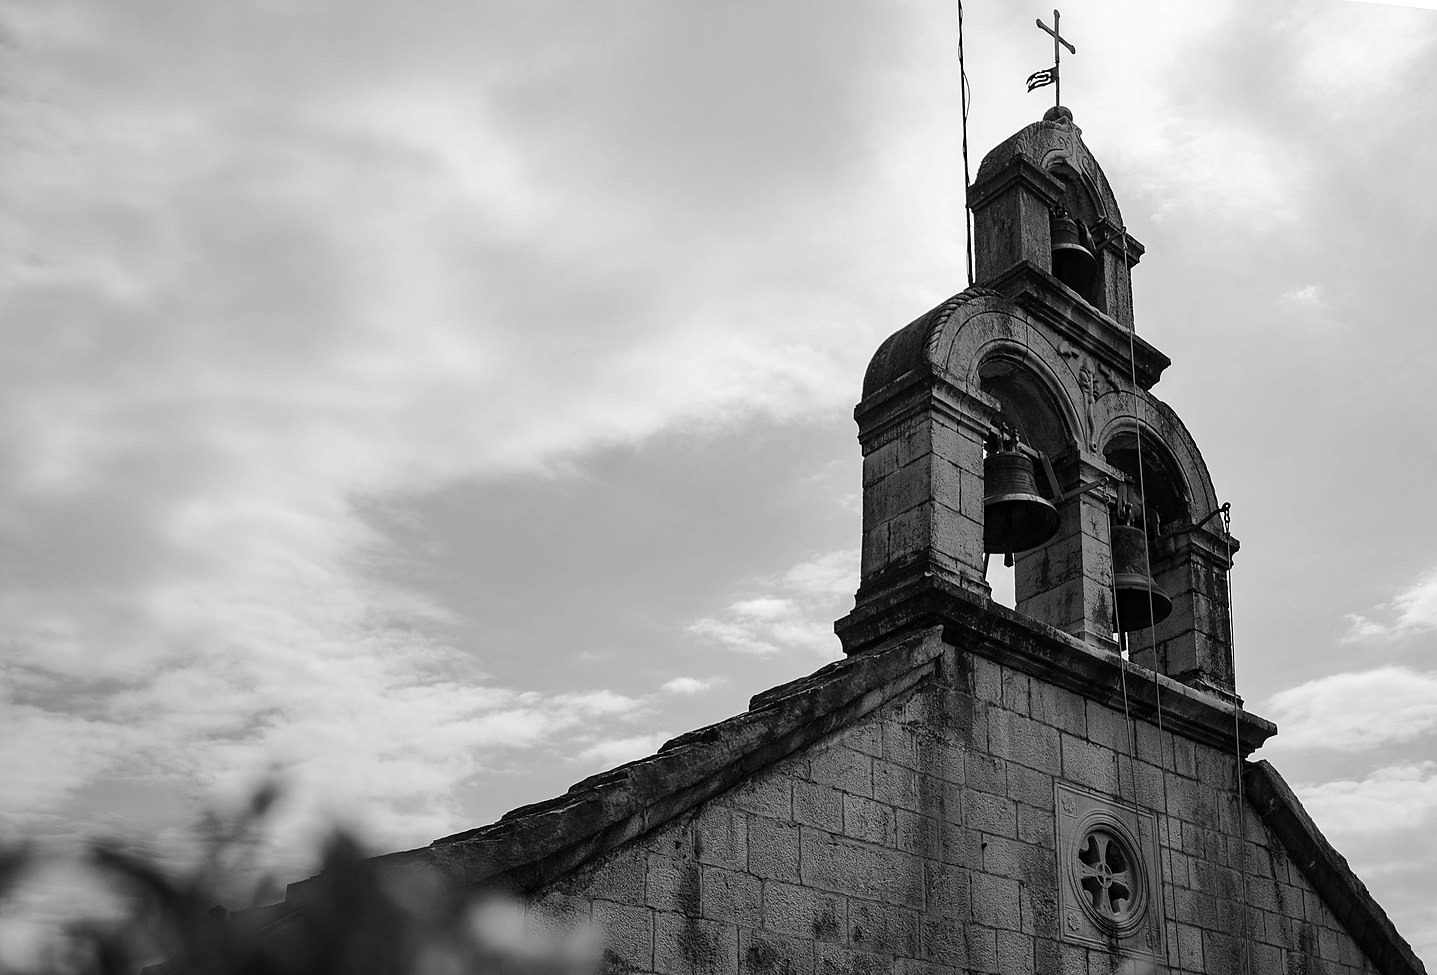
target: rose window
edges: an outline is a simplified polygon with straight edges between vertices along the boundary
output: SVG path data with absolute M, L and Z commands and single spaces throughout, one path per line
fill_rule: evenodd
M 1136 904 L 1130 856 L 1119 838 L 1106 830 L 1096 829 L 1088 834 L 1078 854 L 1080 885 L 1087 896 L 1089 905 L 1098 915 L 1114 921 L 1122 921 L 1131 914 Z
M 1075 943 L 1114 948 L 1158 959 L 1161 930 L 1161 900 L 1157 895 L 1159 879 L 1153 872 L 1157 864 L 1156 819 L 1150 812 L 1122 807 L 1104 797 L 1058 783 L 1056 793 L 1060 833 L 1058 856 L 1061 873 L 1066 874 L 1059 891 L 1063 939 Z

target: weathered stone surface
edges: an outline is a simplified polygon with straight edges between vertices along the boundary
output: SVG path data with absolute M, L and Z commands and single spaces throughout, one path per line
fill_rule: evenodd
M 794 780 L 792 784 L 793 820 L 798 823 L 835 833 L 843 832 L 843 799 L 845 794 L 830 786 L 805 780 Z
M 756 927 L 762 923 L 763 909 L 763 887 L 759 878 L 750 874 L 704 866 L 700 873 L 700 901 L 703 918 Z
M 750 873 L 761 878 L 794 883 L 799 882 L 799 826 L 793 823 L 776 821 L 762 817 L 750 817 L 748 824 L 748 868 Z
M 872 796 L 872 756 L 841 746 L 826 749 L 809 756 L 809 778 L 816 783 L 829 786 L 842 791 L 864 796 Z
M 852 898 L 848 902 L 848 943 L 853 948 L 903 957 L 916 958 L 918 953 L 917 912 L 904 907 Z
M 817 941 L 841 941 L 846 939 L 847 903 L 843 897 L 808 887 L 767 881 L 764 885 L 764 929 L 808 938 Z
M 596 931 L 605 940 L 604 971 L 612 973 L 653 972 L 653 946 L 652 911 L 645 907 L 596 899 L 592 905 L 592 922 Z
M 658 913 L 655 917 L 654 942 L 654 966 L 656 971 L 678 975 L 730 975 L 738 970 L 737 929 L 730 925 L 678 914 Z
M 739 931 L 739 971 L 745 975 L 812 975 L 815 953 L 813 944 L 809 939 L 787 936 L 768 931 L 745 928 Z

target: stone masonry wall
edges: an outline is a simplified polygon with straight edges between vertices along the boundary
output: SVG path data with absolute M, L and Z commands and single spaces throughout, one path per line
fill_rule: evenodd
M 1059 779 L 1158 812 L 1167 956 L 1174 972 L 1243 972 L 1241 932 L 1250 931 L 1250 972 L 1266 975 L 1351 975 L 1375 970 L 1254 813 L 1247 809 L 1245 827 L 1238 822 L 1234 756 L 1136 723 L 1136 762 L 1130 764 L 1128 726 L 1122 714 L 981 657 L 948 651 L 939 678 L 849 728 L 751 777 L 742 786 L 533 894 L 527 908 L 531 930 L 563 931 L 592 922 L 607 936 L 606 971 L 687 975 L 843 975 L 977 973 L 1086 975 L 1141 970 L 1105 950 L 1061 942 L 1053 783 Z M 1233 863 L 1246 861 L 1246 924 L 1243 885 Z

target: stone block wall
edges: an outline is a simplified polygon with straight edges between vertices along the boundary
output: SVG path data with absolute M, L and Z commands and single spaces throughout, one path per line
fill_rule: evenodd
M 1237 808 L 1235 757 L 1139 722 L 1130 728 L 1122 713 L 979 656 L 948 651 L 940 676 L 848 728 L 750 777 L 743 785 L 532 894 L 527 919 L 534 931 L 563 931 L 592 923 L 607 937 L 606 971 L 682 975 L 842 975 L 976 973 L 1092 975 L 1127 970 L 1110 951 L 1064 941 L 1056 890 L 1066 879 L 1058 858 L 1054 782 L 1066 782 L 1151 811 L 1156 815 L 1167 958 L 1173 972 L 1242 972 L 1245 931 L 1251 972 L 1263 975 L 1350 975 L 1376 971 L 1255 813 Z
M 915 387 L 906 403 L 859 433 L 863 449 L 863 536 L 860 592 L 884 587 L 899 575 L 938 572 L 958 583 L 986 592 L 983 556 L 983 434 L 971 424 L 961 425 L 955 418 L 928 408 L 936 393 Z

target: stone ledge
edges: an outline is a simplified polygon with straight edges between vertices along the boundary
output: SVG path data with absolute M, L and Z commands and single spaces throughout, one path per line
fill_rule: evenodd
M 854 611 L 834 625 L 847 654 L 860 655 L 908 630 L 941 627 L 944 642 L 963 651 L 975 653 L 1108 706 L 1122 709 L 1126 676 L 1127 707 L 1135 716 L 1156 724 L 1160 711 L 1163 729 L 1231 753 L 1236 734 L 1245 757 L 1276 732 L 1276 725 L 1212 694 L 1205 693 L 1081 641 L 1074 636 L 1013 611 L 937 577 L 925 575 L 895 585 L 883 592 L 866 593 Z
M 1326 840 L 1290 788 L 1268 761 L 1244 763 L 1243 777 L 1247 802 L 1257 811 L 1328 906 L 1360 947 L 1385 975 L 1426 975 L 1425 968 L 1362 882 L 1351 870 L 1346 861 Z
M 985 284 L 999 291 L 1024 310 L 1056 331 L 1082 346 L 1125 379 L 1132 364 L 1139 385 L 1147 391 L 1155 385 L 1171 361 L 1165 354 L 1107 314 L 1097 309 L 1047 271 L 1026 260 L 1013 265 Z M 1128 341 L 1131 336 L 1135 361 L 1129 356 Z

